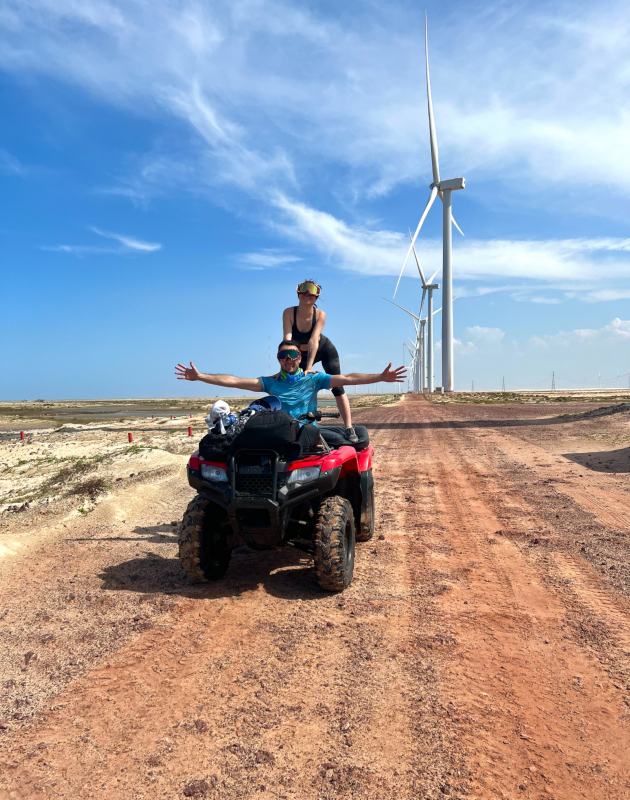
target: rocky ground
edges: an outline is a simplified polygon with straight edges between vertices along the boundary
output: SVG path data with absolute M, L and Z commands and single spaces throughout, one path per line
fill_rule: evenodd
M 367 423 L 376 452 L 377 530 L 374 541 L 358 545 L 354 584 L 343 594 L 329 595 L 318 588 L 309 559 L 300 553 L 236 551 L 225 579 L 211 586 L 193 587 L 184 579 L 177 557 L 177 526 L 192 495 L 183 471 L 191 441 L 181 421 L 137 422 L 131 447 L 123 425 L 107 430 L 71 428 L 0 442 L 1 502 L 25 509 L 0 515 L 0 798 L 58 798 L 327 798 L 628 798 L 630 794 L 629 730 L 630 722 L 630 412 L 593 415 L 594 404 L 513 405 L 433 404 L 420 400 L 356 411 L 356 421 Z

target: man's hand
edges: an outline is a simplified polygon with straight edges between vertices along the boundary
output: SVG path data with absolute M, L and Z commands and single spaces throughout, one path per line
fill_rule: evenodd
M 191 360 L 190 364 L 190 368 L 186 367 L 179 363 L 175 369 L 175 374 L 179 380 L 198 381 L 200 375 L 199 371 L 196 369 Z
M 309 369 L 304 370 L 304 374 L 319 374 L 320 372 L 319 370 L 315 370 L 311 368 Z
M 403 366 L 399 367 L 394 370 L 391 369 L 391 361 L 388 366 L 381 374 L 379 380 L 383 382 L 403 382 L 406 378 L 406 368 Z

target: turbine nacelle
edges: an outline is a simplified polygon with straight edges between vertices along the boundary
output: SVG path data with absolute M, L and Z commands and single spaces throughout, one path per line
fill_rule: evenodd
M 465 177 L 447 180 L 443 180 L 436 184 L 431 184 L 430 189 L 434 188 L 434 186 L 441 192 L 448 190 L 454 191 L 455 190 L 460 190 L 465 188 Z

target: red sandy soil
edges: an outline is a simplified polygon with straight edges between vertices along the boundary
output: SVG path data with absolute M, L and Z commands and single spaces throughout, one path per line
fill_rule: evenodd
M 343 594 L 329 595 L 318 588 L 309 559 L 295 552 L 235 552 L 226 579 L 210 586 L 192 587 L 184 579 L 177 558 L 177 525 L 192 494 L 182 473 L 185 460 L 123 484 L 84 516 L 16 514 L 1 534 L 26 543 L 0 561 L 1 674 L 0 799 L 40 800 L 44 798 L 292 798 L 534 798 L 627 800 L 630 796 L 630 547 L 630 440 L 628 412 L 593 419 L 578 414 L 594 406 L 459 406 L 407 401 L 396 406 L 356 412 L 354 421 L 367 423 L 376 449 L 377 529 L 374 541 L 358 545 L 354 584 Z

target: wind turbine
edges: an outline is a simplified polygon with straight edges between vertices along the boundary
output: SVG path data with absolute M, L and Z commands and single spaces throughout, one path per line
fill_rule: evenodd
M 415 343 L 408 338 L 409 344 L 413 347 L 413 351 L 407 344 L 406 346 L 412 356 L 412 362 L 410 366 L 410 379 L 413 387 L 412 391 L 417 392 L 421 391 L 425 388 L 424 349 L 424 326 L 426 319 L 423 320 L 412 312 L 385 298 L 382 298 L 408 314 L 413 318 L 416 335 Z M 422 314 L 422 307 L 424 299 L 424 292 L 420 312 Z
M 409 378 L 413 387 L 412 391 L 417 392 L 423 391 L 427 386 L 432 387 L 434 383 L 433 368 L 433 347 L 432 343 L 433 317 L 441 311 L 442 307 L 432 311 L 432 290 L 437 285 L 427 284 L 423 294 L 419 316 L 386 298 L 381 298 L 402 310 L 413 318 L 416 335 L 416 341 L 408 340 L 410 345 L 404 344 L 413 359 L 410 366 Z M 430 303 L 426 318 L 421 318 L 425 297 L 428 292 Z M 425 324 L 429 332 L 429 341 L 428 348 L 425 335 Z M 424 277 L 421 271 L 421 276 L 424 283 Z M 418 265 L 421 270 L 418 260 Z
M 425 11 L 425 53 L 428 113 L 433 183 L 430 184 L 430 195 L 415 232 L 403 264 L 394 295 L 395 296 L 409 256 L 414 248 L 415 241 L 424 222 L 438 194 L 443 203 L 443 312 L 442 325 L 442 383 L 446 392 L 454 391 L 452 287 L 452 223 L 464 235 L 452 216 L 452 191 L 465 189 L 465 178 L 440 180 L 437 138 L 433 111 L 428 58 L 428 36 L 427 17 Z
M 414 245 L 412 241 L 412 247 L 416 264 L 419 272 L 423 287 L 423 294 L 420 313 L 421 314 L 425 296 L 425 292 L 428 296 L 427 321 L 428 336 L 427 345 L 427 358 L 428 386 L 429 392 L 433 393 L 435 388 L 434 383 L 434 374 L 433 329 L 433 291 L 440 288 L 440 284 L 434 284 L 433 282 L 439 270 L 437 270 L 427 283 L 425 279 L 421 264 L 417 255 Z M 413 239 L 409 230 L 409 239 Z M 421 320 L 421 324 L 424 330 L 423 320 Z

